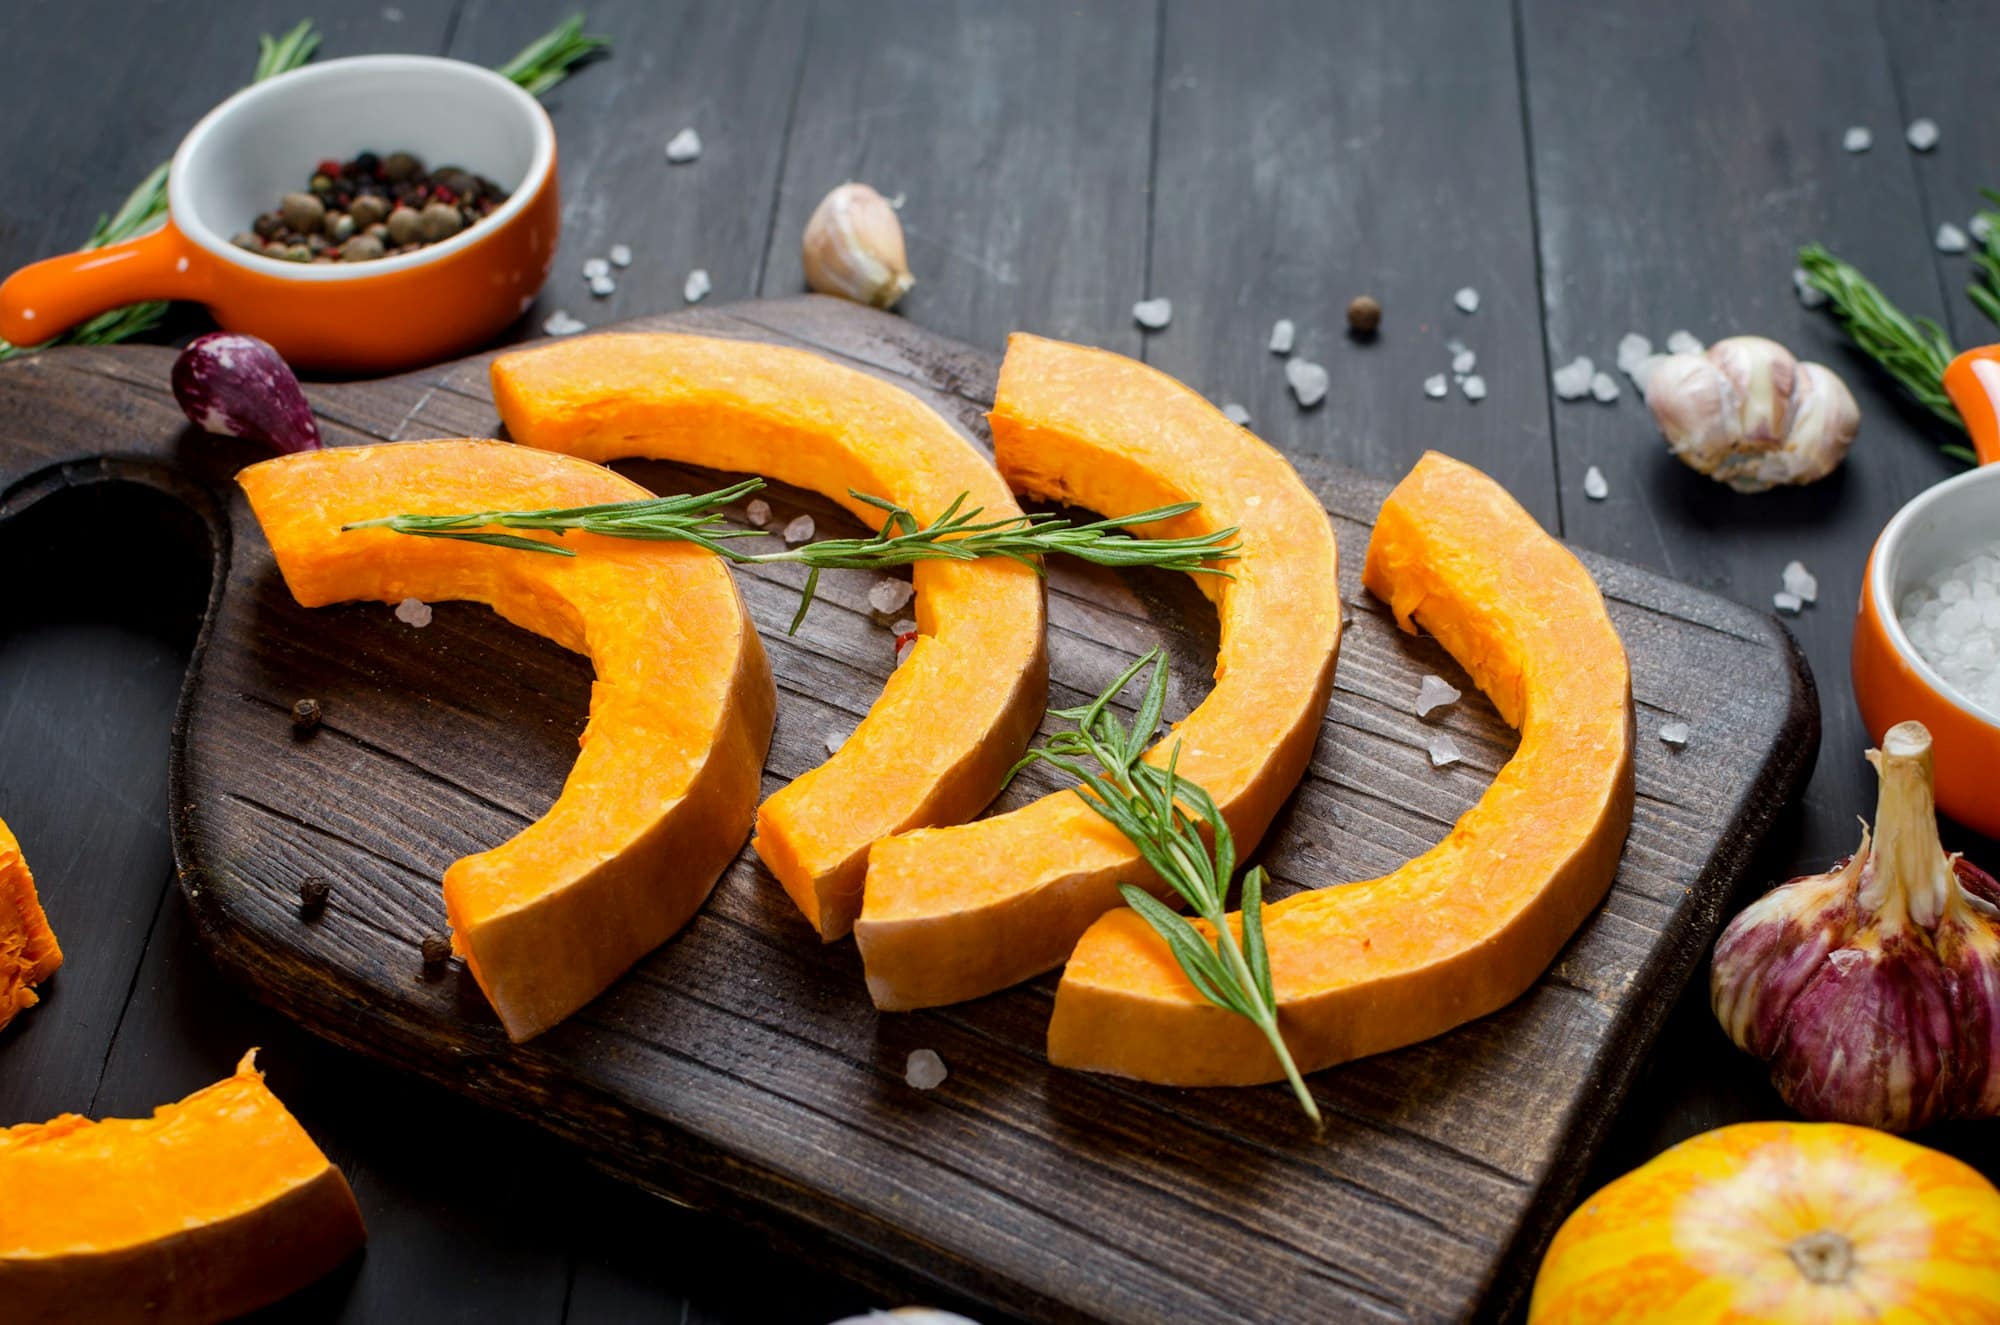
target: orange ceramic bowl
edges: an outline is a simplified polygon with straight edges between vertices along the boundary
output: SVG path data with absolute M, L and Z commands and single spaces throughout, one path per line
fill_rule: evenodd
M 2000 836 L 2000 714 L 1988 713 L 1954 691 L 1916 651 L 1898 619 L 1897 605 L 1906 593 L 1971 547 L 2000 533 L 2000 441 L 2000 345 L 1962 354 L 1946 373 L 1946 386 L 1967 424 L 1983 467 L 1940 483 L 1908 502 L 1882 531 L 1871 554 L 1864 578 L 1852 649 L 1852 673 L 1856 697 L 1869 732 L 1878 745 L 1889 727 L 1908 718 L 1923 722 L 1933 734 L 1938 807 L 1959 823 L 1989 836 Z
M 489 340 L 530 307 L 552 264 L 561 223 L 553 125 L 535 98 L 491 70 L 458 61 L 406 54 L 329 60 L 253 85 L 216 107 L 186 136 L 173 159 L 169 177 L 169 220 L 160 230 L 117 245 L 55 258 L 21 269 L 0 286 L 0 335 L 18 344 L 38 344 L 105 310 L 149 298 L 205 303 L 222 327 L 263 338 L 298 368 L 375 374 L 445 358 Z M 363 150 L 413 152 L 430 167 L 455 164 L 492 179 L 509 193 L 508 202 L 455 237 L 411 253 L 366 263 L 299 264 L 253 254 L 230 243 L 230 237 L 298 188 L 319 159 L 349 159 Z

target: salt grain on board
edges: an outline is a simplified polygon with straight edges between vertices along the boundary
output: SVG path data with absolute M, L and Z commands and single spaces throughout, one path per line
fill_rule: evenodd
M 1613 403 L 1619 399 L 1621 391 L 1617 381 L 1611 374 L 1599 371 L 1593 375 L 1590 385 L 1590 392 L 1593 398 L 1600 403 Z
M 1907 126 L 1905 137 L 1910 147 L 1921 152 L 1927 152 L 1936 147 L 1940 137 L 1940 130 L 1934 119 L 1922 117 L 1913 121 Z
M 1967 229 L 1971 237 L 1983 245 L 1991 238 L 1994 228 L 1986 213 L 1982 212 L 1974 215 L 1968 223 Z
M 917 623 L 914 619 L 902 618 L 892 623 L 890 629 L 892 633 L 899 636 L 904 635 L 914 635 L 918 629 Z
M 1665 723 L 1660 726 L 1657 733 L 1659 739 L 1670 747 L 1679 748 L 1686 746 L 1691 733 L 1690 725 L 1685 722 L 1676 720 Z
M 1327 371 L 1320 365 L 1295 357 L 1287 361 L 1285 367 L 1286 379 L 1300 406 L 1305 409 L 1316 405 L 1326 397 L 1329 381 Z
M 558 310 L 549 315 L 542 324 L 543 331 L 549 336 L 564 336 L 585 330 L 586 324 L 564 311 Z
M 593 281 L 608 274 L 610 270 L 610 263 L 604 257 L 591 257 L 582 264 L 581 274 L 586 281 Z
M 1864 126 L 1854 126 L 1847 129 L 1843 135 L 1842 144 L 1844 150 L 1850 153 L 1859 153 L 1868 151 L 1872 146 L 1872 132 Z
M 1238 426 L 1248 426 L 1251 421 L 1251 417 L 1247 409 L 1239 403 L 1230 402 L 1225 404 L 1222 408 L 1223 415 Z
M 1812 283 L 1809 273 L 1803 267 L 1795 267 L 1792 272 L 1792 279 L 1800 304 L 1807 309 L 1816 309 L 1825 305 L 1829 298 L 1827 293 Z
M 1164 298 L 1154 298 L 1134 303 L 1132 310 L 1133 317 L 1141 326 L 1150 330 L 1164 329 L 1171 321 L 1172 313 L 1171 300 Z
M 1453 372 L 1462 376 L 1471 373 L 1476 365 L 1477 359 L 1476 353 L 1468 348 L 1457 352 L 1454 356 L 1451 367 Z
M 760 498 L 750 500 L 745 509 L 747 521 L 754 526 L 761 528 L 769 524 L 772 514 L 771 508 L 767 501 Z
M 824 746 L 829 755 L 837 754 L 851 734 L 852 732 L 828 732 L 824 739 Z
M 913 585 L 909 581 L 891 578 L 881 580 L 871 587 L 868 593 L 868 601 L 871 608 L 877 612 L 887 614 L 896 612 L 908 605 L 914 594 Z
M 1480 296 L 1476 288 L 1468 286 L 1460 289 L 1454 294 L 1453 299 L 1454 304 L 1462 313 L 1469 314 L 1475 313 L 1480 305 Z
M 1784 567 L 1781 576 L 1784 590 L 1806 603 L 1816 603 L 1818 584 L 1816 578 L 1799 560 L 1793 560 Z
M 1425 395 L 1433 399 L 1443 399 L 1448 393 L 1449 385 L 1446 373 L 1438 373 L 1424 379 L 1422 386 Z
M 1796 615 L 1802 610 L 1803 600 L 1797 595 L 1791 592 L 1781 591 L 1773 595 L 1773 605 L 1776 610 L 1791 615 Z
M 1588 467 L 1583 479 L 1583 490 L 1588 499 L 1601 501 L 1608 497 L 1608 484 L 1604 475 L 1599 467 L 1593 465 Z
M 1640 333 L 1627 333 L 1618 343 L 1616 355 L 1616 368 L 1638 384 L 1643 386 L 1637 375 L 1641 365 L 1653 355 L 1653 345 L 1649 338 Z
M 906 1082 L 919 1091 L 930 1091 L 943 1083 L 948 1075 L 946 1066 L 940 1056 L 934 1051 L 926 1048 L 913 1051 L 908 1056 L 906 1064 Z
M 816 526 L 813 517 L 808 514 L 803 514 L 794 518 L 783 528 L 782 535 L 783 541 L 789 545 L 797 545 L 805 543 L 813 538 Z
M 1442 732 L 1433 731 L 1427 735 L 1426 748 L 1434 767 L 1441 767 L 1458 762 L 1463 756 L 1451 736 Z
M 1467 399 L 1474 402 L 1482 401 L 1487 395 L 1487 384 L 1482 375 L 1473 374 L 1464 378 L 1461 384 L 1462 392 Z
M 1421 679 L 1419 692 L 1415 704 L 1414 711 L 1418 717 L 1426 717 L 1436 709 L 1456 703 L 1462 696 L 1462 692 L 1434 674 L 1427 674 Z
M 1676 330 L 1669 335 L 1666 342 L 1667 353 L 1676 354 L 1700 354 L 1704 352 L 1705 347 L 1702 341 L 1686 330 Z
M 683 164 L 693 162 L 699 158 L 702 152 L 702 141 L 697 131 L 692 126 L 681 130 L 670 139 L 666 145 L 666 156 L 669 162 L 675 164 Z
M 1296 337 L 1296 326 L 1291 319 L 1279 319 L 1273 324 L 1268 341 L 1268 349 L 1274 354 L 1289 355 L 1294 348 Z
M 1580 356 L 1571 362 L 1556 369 L 1552 375 L 1554 391 L 1561 400 L 1571 401 L 1580 399 L 1587 395 L 1595 372 L 1594 364 L 1588 357 Z
M 711 292 L 712 284 L 708 273 L 705 269 L 697 268 L 690 272 L 684 283 L 684 301 L 690 304 L 698 303 Z
M 610 262 L 614 267 L 623 268 L 629 267 L 633 259 L 632 249 L 627 245 L 621 243 L 611 245 L 608 251 L 608 257 Z
M 408 597 L 397 604 L 393 614 L 398 620 L 413 627 L 420 628 L 427 626 L 432 621 L 433 611 L 430 605 L 415 597 Z
M 608 297 L 615 291 L 616 282 L 608 273 L 592 278 L 589 282 L 589 289 L 593 296 L 600 298 Z
M 1964 253 L 1969 246 L 1969 240 L 1965 231 L 1950 221 L 1939 224 L 1934 236 L 1934 245 L 1938 252 L 1950 254 Z

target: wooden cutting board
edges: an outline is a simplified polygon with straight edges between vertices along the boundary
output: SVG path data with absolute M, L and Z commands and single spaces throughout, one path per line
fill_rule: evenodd
M 213 590 L 174 732 L 173 836 L 182 883 L 211 956 L 258 997 L 330 1040 L 430 1078 L 555 1132 L 625 1179 L 734 1218 L 902 1299 L 958 1300 L 1027 1317 L 1144 1322 L 1454 1320 L 1514 1310 L 1650 1040 L 1719 926 L 1719 907 L 1769 822 L 1810 770 L 1819 732 L 1813 683 L 1791 639 L 1768 616 L 1586 553 L 1630 652 L 1639 711 L 1638 810 L 1613 892 L 1534 990 L 1504 1011 L 1433 1041 L 1315 1075 L 1326 1134 L 1311 1136 L 1285 1089 L 1183 1091 L 1049 1069 L 1042 1048 L 1054 977 L 967 1005 L 916 1014 L 877 1014 L 851 943 L 821 946 L 747 847 L 694 924 L 566 1024 L 523 1047 L 510 1044 L 459 965 L 426 979 L 418 946 L 445 928 L 439 880 L 449 861 L 507 838 L 550 804 L 573 758 L 588 699 L 588 664 L 470 604 L 441 604 L 427 629 L 401 625 L 382 604 L 302 610 L 287 593 L 230 475 L 255 452 L 193 433 L 165 390 L 171 350 L 122 347 L 40 354 L 0 370 L 0 523 L 35 507 L 89 536 L 108 499 L 150 552 L 211 565 Z M 1379 875 L 1435 843 L 1511 754 L 1514 737 L 1433 641 L 1402 636 L 1357 580 L 1383 481 L 1304 466 L 1337 524 L 1351 623 L 1313 767 L 1261 850 L 1279 893 Z M 893 637 L 865 602 L 873 575 L 833 572 L 799 635 L 785 635 L 801 575 L 779 566 L 739 574 L 779 682 L 780 709 L 766 793 L 814 765 L 859 720 L 893 666 Z M 1155 642 L 1172 650 L 1177 680 L 1170 717 L 1200 701 L 1216 648 L 1214 614 L 1180 577 L 1056 565 L 1049 580 L 1052 703 L 1076 703 Z M 706 308 L 633 324 L 808 346 L 908 387 L 980 442 L 998 360 L 892 317 L 826 299 Z M 483 356 L 401 377 L 312 388 L 329 444 L 496 432 Z M 1469 693 L 1433 727 L 1411 714 L 1422 674 L 1439 672 Z M 810 512 L 826 535 L 855 527 L 823 498 L 782 489 L 769 494 L 780 521 Z M 906 1055 L 926 1046 L 942 1055 L 951 1076 L 929 1094 L 904 1084 Z M 641 463 L 628 471 L 662 492 L 715 484 L 718 476 Z M 308 920 L 295 900 L 306 876 L 331 880 L 332 903 Z M 1439 727 L 1455 737 L 1465 761 L 1433 769 L 1424 742 Z M 308 695 L 322 702 L 324 725 L 298 737 L 288 709 Z M 1654 737 L 1674 717 L 1694 728 L 1678 753 Z M 1037 797 L 1054 783 L 1025 778 L 1000 804 Z

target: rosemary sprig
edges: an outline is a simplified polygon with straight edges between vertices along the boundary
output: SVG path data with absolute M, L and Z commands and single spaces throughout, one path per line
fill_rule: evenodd
M 1814 243 L 1801 248 L 1798 259 L 1810 283 L 1828 295 L 1831 309 L 1853 342 L 1896 380 L 1913 399 L 1949 425 L 1964 431 L 1964 424 L 1941 384 L 1944 371 L 1956 353 L 1943 329 L 1930 319 L 1905 315 L 1857 268 Z M 1972 457 L 1964 447 L 1947 447 L 1946 451 Z
M 281 36 L 275 38 L 268 34 L 261 35 L 259 41 L 259 58 L 253 76 L 253 82 L 260 82 L 302 66 L 311 59 L 319 47 L 321 38 L 310 19 L 305 19 Z
M 1078 780 L 1077 794 L 1130 841 L 1145 860 L 1213 931 L 1212 943 L 1185 918 L 1144 890 L 1128 883 L 1119 889 L 1126 902 L 1158 933 L 1195 989 L 1210 1003 L 1251 1020 L 1268 1040 L 1304 1113 L 1318 1126 L 1322 1118 L 1277 1025 L 1276 1004 L 1262 923 L 1263 868 L 1252 868 L 1243 877 L 1240 937 L 1227 921 L 1226 896 L 1236 863 L 1233 836 L 1208 791 L 1177 775 L 1178 743 L 1163 768 L 1142 759 L 1163 714 L 1168 678 L 1165 656 L 1157 648 L 1127 667 L 1105 692 L 1086 705 L 1053 713 L 1076 724 L 1025 754 L 1009 775 L 1038 762 L 1054 765 Z M 1129 730 L 1110 709 L 1110 701 L 1149 665 L 1152 671 Z
M 543 36 L 525 47 L 497 71 L 537 98 L 559 84 L 579 65 L 595 53 L 611 46 L 611 39 L 583 33 L 585 15 L 578 11 Z
M 868 537 L 823 540 L 778 552 L 746 553 L 728 545 L 732 540 L 759 536 L 765 531 L 727 526 L 720 509 L 763 488 L 763 480 L 751 478 L 717 491 L 582 507 L 437 515 L 402 514 L 352 523 L 342 529 L 384 528 L 416 536 L 453 539 L 571 557 L 574 552 L 553 542 L 489 531 L 500 529 L 547 531 L 561 536 L 573 530 L 611 537 L 695 543 L 737 564 L 799 563 L 810 570 L 790 632 L 795 633 L 813 601 L 821 571 L 834 568 L 877 569 L 939 559 L 969 560 L 1000 555 L 1040 569 L 1037 557 L 1058 552 L 1105 566 L 1150 566 L 1190 573 L 1228 575 L 1208 562 L 1233 559 L 1240 547 L 1235 526 L 1206 535 L 1156 539 L 1136 538 L 1120 530 L 1170 519 L 1198 508 L 1195 502 L 1178 503 L 1119 518 L 1080 524 L 1052 514 L 1019 515 L 981 522 L 982 508 L 966 508 L 967 494 L 961 493 L 939 517 L 921 527 L 912 512 L 883 498 L 852 491 L 852 497 L 886 513 L 880 532 Z
M 1976 215 L 1985 236 L 1973 259 L 1979 277 L 1966 291 L 1969 298 L 1990 321 L 2000 324 L 2000 209 L 2000 192 L 1990 189 L 1981 189 L 1980 194 L 1995 207 L 1981 209 Z

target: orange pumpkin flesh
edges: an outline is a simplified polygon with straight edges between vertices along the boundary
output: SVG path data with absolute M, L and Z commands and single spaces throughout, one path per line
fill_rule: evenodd
M 252 1051 L 243 1057 L 235 1074 L 143 1119 L 93 1121 L 74 1115 L 0 1130 L 0 1316 L 12 1325 L 96 1324 L 201 1325 L 239 1315 L 284 1297 L 332 1270 L 362 1246 L 366 1230 L 347 1182 L 263 1082 Z
M 1265 927 L 1283 1035 L 1301 1070 L 1307 1071 L 1425 1039 L 1505 1005 L 1531 985 L 1610 886 L 1633 806 L 1633 720 L 1627 658 L 1590 575 L 1491 479 L 1467 465 L 1430 452 L 1386 499 L 1371 538 L 1363 581 L 1409 631 L 1421 624 L 1460 662 L 1520 736 L 1517 751 L 1482 798 L 1436 848 L 1383 878 L 1297 894 L 1265 908 Z M 1076 946 L 1059 986 L 1048 1039 L 1051 1062 L 1172 1085 L 1253 1084 L 1282 1076 L 1276 1057 L 1254 1025 L 1201 999 L 1143 919 L 1125 908 L 1101 918 Z
M 975 448 L 913 396 L 877 378 L 804 352 L 767 345 L 671 334 L 590 336 L 500 356 L 491 369 L 496 404 L 512 437 L 523 444 L 601 461 L 640 456 L 763 475 L 831 497 L 875 529 L 883 512 L 853 499 L 850 490 L 888 498 L 928 523 L 963 493 L 992 519 L 1020 513 L 1005 484 Z M 927 561 L 913 566 L 918 641 L 857 729 L 828 760 L 772 795 L 758 810 L 755 849 L 818 932 L 829 942 L 850 932 L 859 907 L 869 844 L 895 832 L 970 819 L 990 801 L 1038 726 L 1047 695 L 1042 584 L 1031 567 L 992 557 L 972 562 Z
M 1588 1198 L 1560 1228 L 1537 1275 L 1528 1325 L 1987 1325 L 2000 1318 L 2000 1191 L 1959 1160 L 1878 1131 L 1838 1124 L 1749 1123 L 1713 1130 L 1674 1147 Z
M 573 559 L 373 529 L 340 532 L 346 523 L 387 515 L 594 504 L 645 497 L 640 486 L 585 461 L 492 442 L 436 441 L 314 451 L 255 464 L 239 475 L 292 593 L 307 607 L 350 600 L 459 599 L 490 604 L 503 618 L 589 656 L 597 674 L 580 756 L 549 812 L 505 844 L 453 863 L 443 887 L 455 944 L 512 1038 L 526 1040 L 573 1012 L 692 917 L 747 835 L 775 713 L 775 695 L 764 651 L 723 561 L 699 546 L 570 535 Z
M 4 822 L 0 820 L 0 1030 L 4 1028 L 16 1014 L 40 1001 L 33 987 L 51 976 L 62 965 L 62 952 L 47 921 L 19 843 Z
M 1218 606 L 1222 626 L 1213 691 L 1148 757 L 1160 762 L 1178 739 L 1180 772 L 1213 794 L 1243 852 L 1252 849 L 1307 766 L 1330 691 L 1340 630 L 1336 546 L 1327 514 L 1283 457 L 1180 383 L 1129 358 L 1017 334 L 1010 341 L 991 418 L 997 464 L 1015 490 L 1115 516 L 1186 499 L 1202 503 L 1197 512 L 1135 533 L 1177 537 L 1239 526 L 1242 552 L 1225 566 L 1235 578 L 1193 577 Z M 1127 881 L 1161 889 L 1128 841 L 1069 791 L 1008 813 L 963 826 L 918 831 L 881 841 L 872 849 L 857 936 L 874 1001 L 886 1010 L 930 1006 L 976 997 L 1059 965 L 1091 920 L 1120 902 L 1116 885 Z

